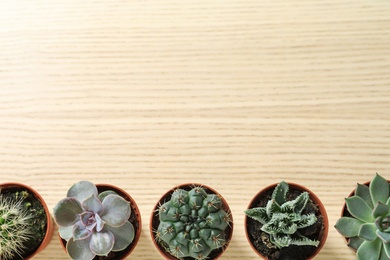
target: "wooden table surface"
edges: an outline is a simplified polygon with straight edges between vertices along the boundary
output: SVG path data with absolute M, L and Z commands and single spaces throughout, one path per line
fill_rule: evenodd
M 140 208 L 143 222 L 140 241 L 129 259 L 162 259 L 153 245 L 149 233 L 149 218 L 153 207 L 161 195 L 174 186 L 186 182 L 197 182 L 211 186 L 223 195 L 232 209 L 235 226 L 233 240 L 221 259 L 258 259 L 246 241 L 243 223 L 244 211 L 252 197 L 264 186 L 283 180 L 300 183 L 315 192 L 326 206 L 331 226 L 326 245 L 316 259 L 355 259 L 354 253 L 347 248 L 342 237 L 332 228 L 339 216 L 345 198 L 354 188 L 357 182 L 370 181 L 376 172 L 390 179 L 390 1 L 384 0 L 333 1 L 329 0 L 303 1 L 134 1 L 84 0 L 59 1 L 4 0 L 0 5 L 0 180 L 26 183 L 40 192 L 51 210 L 64 195 L 71 184 L 84 179 L 99 183 L 108 183 L 119 186 L 129 192 Z M 55 231 L 51 244 L 34 259 L 69 259 L 61 248 Z

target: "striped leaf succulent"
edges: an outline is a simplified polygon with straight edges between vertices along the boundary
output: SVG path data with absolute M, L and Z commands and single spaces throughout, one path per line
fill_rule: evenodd
M 113 191 L 105 191 L 99 194 L 96 186 L 92 183 L 87 181 L 82 181 L 75 184 L 68 190 L 67 197 L 58 202 L 54 209 L 54 218 L 59 226 L 59 232 L 61 237 L 67 241 L 66 248 L 69 255 L 72 259 L 86 260 L 92 259 L 96 256 L 107 256 L 112 250 L 113 252 L 124 250 L 134 240 L 135 232 L 133 225 L 128 220 L 131 214 L 130 203 L 117 194 Z
M 249 209 L 245 211 L 246 215 L 262 224 L 261 230 L 269 235 L 270 242 L 280 249 L 291 245 L 304 246 L 302 245 L 315 246 L 319 246 L 319 241 L 311 239 L 299 233 L 301 229 L 311 226 L 317 221 L 317 217 L 313 214 L 304 214 L 302 213 L 309 199 L 309 195 L 308 192 L 302 192 L 296 199 L 287 201 L 286 196 L 290 186 L 282 180 L 275 188 L 270 199 L 267 203 L 266 207 L 258 207 Z
M 390 191 L 388 181 L 377 173 L 369 185 L 369 186 L 358 183 L 353 196 L 345 199 L 348 212 L 352 216 L 344 216 L 339 219 L 335 226 L 339 233 L 348 239 L 348 245 L 357 251 L 357 260 L 364 260 L 371 259 L 390 260 Z

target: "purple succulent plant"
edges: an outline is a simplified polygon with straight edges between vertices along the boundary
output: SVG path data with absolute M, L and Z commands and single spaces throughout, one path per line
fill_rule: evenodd
M 120 251 L 125 249 L 133 240 L 135 235 L 135 231 L 133 226 L 128 220 L 131 214 L 130 203 L 117 194 L 113 191 L 105 191 L 99 194 L 96 186 L 92 183 L 88 181 L 80 181 L 72 186 L 68 191 L 67 197 L 58 202 L 54 209 L 54 218 L 59 226 L 59 233 L 61 237 L 67 241 L 66 248 L 69 255 L 72 259 L 83 260 L 93 259 L 97 255 L 102 256 L 106 256 L 112 251 Z

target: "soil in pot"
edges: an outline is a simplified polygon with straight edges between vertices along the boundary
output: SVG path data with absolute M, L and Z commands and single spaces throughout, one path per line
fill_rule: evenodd
M 256 220 L 246 217 L 246 223 L 247 235 L 255 250 L 270 260 L 305 260 L 310 258 L 319 248 L 312 246 L 298 246 L 292 245 L 279 249 L 270 242 L 268 234 L 262 231 L 261 230 L 262 224 Z M 311 226 L 300 230 L 301 234 L 313 240 L 321 240 L 325 232 L 325 225 L 323 216 L 320 214 L 319 207 L 310 198 L 302 213 L 307 214 L 311 213 L 315 214 L 318 221 Z M 274 189 L 272 188 L 267 190 L 259 197 L 252 202 L 249 208 L 261 207 L 265 207 L 267 203 L 271 198 Z M 295 188 L 290 184 L 290 188 L 287 194 L 287 200 L 293 200 L 299 196 L 303 191 Z
M 28 220 L 28 225 L 31 230 L 31 234 L 28 238 L 24 243 L 24 248 L 20 254 L 14 256 L 13 260 L 19 260 L 28 258 L 35 253 L 42 243 L 46 235 L 47 227 L 50 223 L 47 223 L 48 216 L 46 214 L 45 209 L 40 200 L 34 195 L 32 191 L 24 187 L 12 184 L 8 187 L 1 187 L 1 196 L 9 200 L 13 201 L 17 201 L 22 200 L 22 206 L 28 213 L 34 217 Z
M 223 208 L 227 213 L 231 214 L 230 208 L 224 198 L 220 196 L 220 194 L 213 189 L 204 185 L 198 184 L 182 184 L 172 189 L 163 195 L 153 210 L 150 221 L 150 232 L 154 243 L 156 247 L 165 258 L 171 260 L 177 260 L 177 258 L 166 251 L 167 245 L 163 242 L 158 244 L 155 231 L 158 229 L 160 222 L 157 209 L 161 205 L 165 202 L 170 200 L 172 195 L 173 191 L 177 189 L 182 189 L 188 191 L 195 187 L 201 187 L 205 190 L 207 194 L 217 194 L 221 199 L 223 203 Z M 225 230 L 225 235 L 227 243 L 221 248 L 213 250 L 207 257 L 206 259 L 218 259 L 223 253 L 226 249 L 228 245 L 231 240 L 233 232 L 233 219 L 230 214 L 230 219 L 231 221 L 229 225 Z M 190 257 L 183 257 L 179 260 L 194 260 L 194 258 Z
M 135 202 L 126 192 L 119 188 L 112 185 L 102 184 L 96 184 L 99 193 L 109 190 L 111 190 L 115 192 L 126 200 L 130 202 L 130 206 L 132 211 L 130 216 L 129 221 L 134 227 L 135 235 L 134 239 L 128 247 L 121 251 L 115 252 L 111 252 L 106 256 L 95 256 L 92 260 L 119 260 L 123 259 L 129 255 L 134 249 L 140 237 L 141 233 L 141 229 L 142 225 L 140 212 Z M 61 238 L 62 244 L 66 252 L 66 240 Z

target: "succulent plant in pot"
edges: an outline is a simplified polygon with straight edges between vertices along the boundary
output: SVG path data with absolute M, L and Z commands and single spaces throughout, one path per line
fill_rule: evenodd
M 362 260 L 373 259 L 390 260 L 390 195 L 389 182 L 377 173 L 371 182 L 364 184 L 357 184 L 356 188 L 349 197 L 345 199 L 346 202 L 342 212 L 342 216 L 337 222 L 335 226 L 339 233 L 345 237 L 348 242 L 348 246 L 357 252 L 357 259 Z
M 30 259 L 45 248 L 50 241 L 52 235 L 53 229 L 52 221 L 46 204 L 41 196 L 32 188 L 20 183 L 4 183 L 0 185 L 0 259 L 5 260 L 9 260 Z
M 230 210 L 225 200 L 214 190 L 203 185 L 195 184 L 184 184 L 174 188 L 163 196 L 152 212 L 151 221 L 151 234 L 156 246 L 162 255 L 167 259 L 217 259 L 224 251 L 230 242 L 233 230 L 233 222 Z
M 59 235 L 66 244 L 66 250 L 69 256 L 73 259 L 87 260 L 90 259 L 122 259 L 126 256 L 131 253 L 139 239 L 141 228 L 141 221 L 139 211 L 137 206 L 130 196 L 122 190 L 113 186 L 95 185 L 88 181 L 80 181 L 72 186 L 67 193 L 67 197 L 58 202 L 53 211 L 55 220 L 59 226 Z
M 318 253 L 324 244 L 327 236 L 328 226 L 328 221 L 326 212 L 320 200 L 311 192 L 302 186 L 282 181 L 282 182 L 267 187 L 258 193 L 251 202 L 245 212 L 246 215 L 245 222 L 246 235 L 252 247 L 259 256 L 265 259 L 311 259 Z

